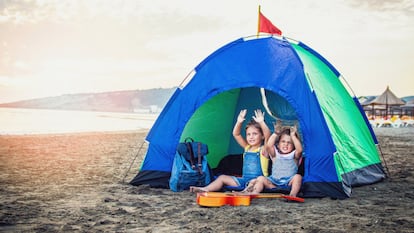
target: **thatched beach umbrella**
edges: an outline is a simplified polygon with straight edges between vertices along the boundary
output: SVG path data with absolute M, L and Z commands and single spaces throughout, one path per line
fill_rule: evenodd
M 385 116 L 388 116 L 388 110 L 389 106 L 400 106 L 405 104 L 405 102 L 396 96 L 389 88 L 389 86 L 387 86 L 387 89 L 379 96 L 378 96 L 372 100 L 363 104 L 364 105 L 371 105 L 373 110 L 376 108 L 379 109 L 384 109 L 380 106 L 385 106 Z

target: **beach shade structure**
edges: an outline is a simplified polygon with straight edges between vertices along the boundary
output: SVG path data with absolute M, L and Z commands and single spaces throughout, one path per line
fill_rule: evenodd
M 376 109 L 385 110 L 385 114 L 386 118 L 388 116 L 389 108 L 392 106 L 400 106 L 405 104 L 405 102 L 399 98 L 390 90 L 389 86 L 387 86 L 386 90 L 380 95 L 373 99 L 365 102 L 361 105 L 366 106 L 371 106 L 371 109 L 374 116 L 375 116 L 375 111 Z
M 271 36 L 263 37 L 254 36 L 235 40 L 222 47 L 203 60 L 174 92 L 147 135 L 145 140 L 149 143 L 145 157 L 137 175 L 129 183 L 133 185 L 148 184 L 152 187 L 162 187 L 167 188 L 174 157 L 178 143 L 189 137 L 207 144 L 209 148 L 207 159 L 212 169 L 216 168 L 225 156 L 244 153 L 233 138 L 232 130 L 240 110 L 247 109 L 248 113 L 245 124 L 251 119 L 255 109 L 261 109 L 266 112 L 265 119 L 272 131 L 276 118 L 288 125 L 297 124 L 303 144 L 305 161 L 302 190 L 305 197 L 329 197 L 342 199 L 350 196 L 352 187 L 374 183 L 384 179 L 385 175 L 376 144 L 377 140 L 359 102 L 355 95 L 351 96 L 343 84 L 343 77 L 326 59 L 305 44 L 288 38 Z
M 411 116 L 409 117 L 414 117 L 414 99 L 410 99 L 412 100 L 408 100 L 404 105 L 400 106 L 402 113 L 402 115 Z

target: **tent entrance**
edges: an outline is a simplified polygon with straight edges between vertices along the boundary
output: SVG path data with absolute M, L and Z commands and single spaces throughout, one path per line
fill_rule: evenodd
M 280 119 L 290 124 L 297 121 L 296 113 L 292 106 L 281 96 L 273 92 L 257 87 L 248 87 L 246 88 L 238 88 L 225 91 L 212 97 L 198 108 L 187 122 L 180 138 L 182 142 L 186 137 L 190 137 L 197 141 L 201 141 L 207 144 L 209 148 L 208 161 L 212 168 L 216 168 L 221 159 L 226 156 L 232 154 L 242 154 L 243 150 L 234 139 L 232 135 L 233 128 L 239 113 L 243 109 L 247 109 L 246 120 L 243 127 L 244 128 L 246 123 L 252 119 L 255 109 L 260 109 L 265 112 L 265 120 L 272 131 L 276 119 Z M 244 136 L 244 129 L 241 134 Z

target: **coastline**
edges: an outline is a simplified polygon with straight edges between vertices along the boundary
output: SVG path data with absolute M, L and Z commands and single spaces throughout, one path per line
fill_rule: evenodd
M 145 129 L 150 129 L 158 116 L 158 114 L 144 113 L 103 112 L 93 111 L 52 110 L 48 109 L 35 109 L 13 108 L 0 108 L 0 135 L 22 135 L 55 134 L 76 133 L 81 132 L 85 133 L 94 132 L 106 132 L 131 131 Z

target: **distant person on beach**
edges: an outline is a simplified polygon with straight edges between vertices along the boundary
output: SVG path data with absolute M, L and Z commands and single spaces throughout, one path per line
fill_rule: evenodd
M 300 190 L 302 182 L 303 170 L 303 166 L 301 166 L 301 171 L 298 172 L 299 164 L 301 162 L 303 149 L 297 134 L 297 126 L 282 129 L 279 121 L 277 121 L 274 132 L 270 137 L 266 145 L 267 156 L 269 156 L 272 162 L 272 173 L 270 177 L 261 176 L 249 182 L 248 187 L 242 192 L 253 194 L 257 194 L 261 192 L 266 188 L 270 189 L 278 187 L 290 189 L 290 196 L 296 197 Z
M 247 111 L 246 109 L 240 111 L 237 120 L 233 129 L 233 136 L 239 145 L 244 148 L 242 177 L 238 177 L 226 175 L 220 175 L 218 178 L 208 185 L 204 187 L 200 187 L 190 186 L 190 192 L 198 192 L 219 191 L 225 186 L 238 186 L 245 187 L 249 181 L 262 175 L 267 176 L 267 168 L 268 156 L 264 155 L 263 152 L 264 143 L 269 138 L 271 133 L 264 120 L 264 113 L 260 110 L 255 110 L 255 115 L 251 121 L 247 124 L 245 129 L 246 133 L 246 139 L 241 134 L 241 130 Z

